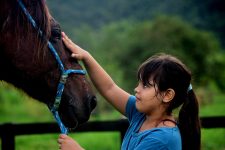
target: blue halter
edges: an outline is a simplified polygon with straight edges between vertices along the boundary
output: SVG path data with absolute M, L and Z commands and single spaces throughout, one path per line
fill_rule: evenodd
M 58 124 L 60 128 L 62 134 L 67 134 L 68 132 L 68 130 L 64 125 L 61 120 L 59 116 L 58 109 L 61 101 L 61 97 L 64 89 L 64 86 L 69 75 L 70 74 L 74 73 L 77 74 L 85 75 L 87 73 L 83 70 L 70 70 L 72 69 L 66 70 L 65 71 L 64 66 L 58 54 L 53 46 L 50 41 L 47 42 L 48 46 L 51 52 L 55 58 L 58 64 L 60 71 L 61 75 L 59 83 L 57 89 L 57 91 L 54 104 L 51 107 L 50 105 L 48 106 Z M 34 28 L 38 31 L 39 35 L 45 39 L 42 31 L 38 28 L 36 23 L 30 14 L 27 10 L 22 1 L 23 0 L 17 0 L 19 4 L 19 5 Z

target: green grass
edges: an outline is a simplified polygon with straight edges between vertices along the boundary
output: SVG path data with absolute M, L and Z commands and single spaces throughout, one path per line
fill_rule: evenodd
M 120 149 L 120 134 L 115 132 L 106 132 L 98 133 L 95 132 L 91 133 L 80 133 L 78 134 L 74 133 L 70 134 L 70 136 L 77 140 L 86 150 L 115 150 Z M 38 150 L 54 150 L 58 149 L 58 144 L 57 142 L 58 134 L 52 134 L 48 135 L 41 135 L 21 136 L 17 136 L 16 139 L 16 150 L 29 150 L 33 149 Z
M 225 150 L 225 130 L 224 128 L 222 129 L 202 129 L 202 150 Z
M 225 116 L 225 110 L 224 112 L 225 106 L 225 95 L 223 94 L 219 94 L 221 95 L 216 96 L 212 102 L 206 105 L 201 106 L 200 109 L 200 116 Z
M 76 134 L 73 136 L 72 137 L 78 141 L 86 150 L 119 150 L 121 145 L 120 136 L 119 132 L 107 132 L 95 133 L 91 132 L 93 133 L 88 133 Z
M 17 136 L 16 139 L 16 150 L 33 150 L 31 149 L 40 150 L 57 150 L 58 148 L 57 140 L 58 136 L 57 134 L 52 134 L 48 135 L 49 134 L 45 135 L 38 135 L 22 136 Z
M 225 128 L 220 128 L 218 129 L 203 129 L 201 130 L 202 140 L 202 150 L 225 150 Z M 224 112 L 225 106 L 225 95 L 223 94 L 218 94 L 209 104 L 201 106 L 200 109 L 200 116 L 225 116 L 225 110 Z

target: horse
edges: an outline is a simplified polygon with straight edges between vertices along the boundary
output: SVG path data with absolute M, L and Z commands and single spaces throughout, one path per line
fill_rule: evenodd
M 17 0 L 0 0 L 0 66 L 1 70 L 0 77 L 0 81 L 5 81 L 24 91 L 26 93 L 33 98 L 48 105 L 53 105 L 55 100 L 55 96 L 57 92 L 57 86 L 60 79 L 60 73 L 59 66 L 55 58 L 49 50 L 47 41 L 50 41 L 57 52 L 63 64 L 66 69 L 76 69 L 81 70 L 82 68 L 78 61 L 70 57 L 71 53 L 62 42 L 61 35 L 61 28 L 59 24 L 51 15 L 45 0 L 23 0 L 24 5 L 26 6 L 27 10 L 36 22 L 38 29 L 34 29 L 22 10 L 19 6 Z M 61 99 L 61 103 L 59 106 L 59 115 L 63 123 L 69 128 L 73 128 L 79 124 L 86 122 L 89 118 L 92 111 L 96 105 L 96 97 L 90 84 L 84 75 L 76 74 L 71 74 L 68 78 L 63 91 Z M 36 30 L 41 30 L 45 36 L 45 38 L 41 38 L 39 32 Z

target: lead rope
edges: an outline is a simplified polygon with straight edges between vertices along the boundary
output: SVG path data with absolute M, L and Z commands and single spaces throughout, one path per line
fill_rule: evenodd
M 87 73 L 83 70 L 71 70 L 73 69 L 66 70 L 65 71 L 64 66 L 58 54 L 53 46 L 50 41 L 48 41 L 43 34 L 43 32 L 38 28 L 36 23 L 35 21 L 27 10 L 22 1 L 23 0 L 16 0 L 23 11 L 27 18 L 35 29 L 39 32 L 38 33 L 42 38 L 47 40 L 47 43 L 49 48 L 51 52 L 55 58 L 58 64 L 61 74 L 60 80 L 57 89 L 57 91 L 54 103 L 51 107 L 51 105 L 48 105 L 48 106 L 54 117 L 59 127 L 62 134 L 68 134 L 68 130 L 62 122 L 59 115 L 58 111 L 60 103 L 61 103 L 61 99 L 64 88 L 64 86 L 69 75 L 70 74 L 74 73 L 75 74 L 79 74 L 84 75 Z

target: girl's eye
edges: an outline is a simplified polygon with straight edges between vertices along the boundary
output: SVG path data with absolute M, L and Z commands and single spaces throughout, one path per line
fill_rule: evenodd
M 143 88 L 148 88 L 149 86 L 150 85 L 143 84 Z
M 147 84 L 143 84 L 143 88 L 150 88 L 154 86 L 153 84 L 149 83 Z
M 155 86 L 151 83 L 149 83 L 149 87 L 152 87 Z

